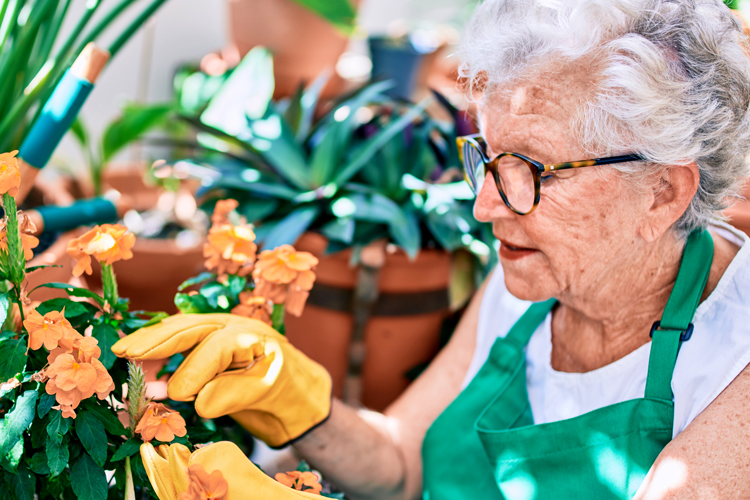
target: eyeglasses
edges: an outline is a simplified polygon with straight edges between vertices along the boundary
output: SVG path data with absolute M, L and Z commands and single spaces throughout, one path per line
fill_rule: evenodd
M 575 168 L 645 160 L 640 155 L 632 154 L 547 165 L 517 153 L 505 152 L 490 160 L 486 154 L 487 146 L 485 141 L 479 134 L 456 138 L 460 158 L 464 167 L 464 176 L 475 195 L 480 192 L 488 172 L 492 173 L 499 193 L 507 207 L 519 215 L 526 215 L 534 211 L 540 200 L 540 187 L 542 179 L 542 173 Z

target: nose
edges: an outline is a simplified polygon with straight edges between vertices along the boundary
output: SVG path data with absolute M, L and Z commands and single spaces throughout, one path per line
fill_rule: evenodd
M 518 216 L 506 206 L 500 195 L 492 174 L 489 172 L 475 200 L 474 209 L 474 217 L 481 222 L 493 222 L 502 218 L 514 218 Z

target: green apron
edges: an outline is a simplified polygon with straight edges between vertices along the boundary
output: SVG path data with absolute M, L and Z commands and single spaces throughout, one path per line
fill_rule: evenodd
M 505 337 L 496 340 L 485 363 L 470 383 L 435 421 L 426 434 L 422 449 L 424 499 L 573 500 L 631 499 L 664 446 L 673 438 L 674 407 L 671 380 L 680 344 L 692 334 L 692 319 L 706 284 L 713 257 L 713 243 L 709 232 L 702 230 L 689 235 L 676 281 L 661 319 L 653 328 L 645 397 L 612 405 L 563 421 L 534 425 L 526 387 L 525 347 L 534 332 L 556 304 L 555 299 L 531 305 Z

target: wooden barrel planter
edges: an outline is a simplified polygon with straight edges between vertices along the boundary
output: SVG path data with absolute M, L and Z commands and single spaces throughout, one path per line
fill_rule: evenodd
M 363 406 L 381 411 L 397 398 L 410 383 L 409 372 L 431 360 L 439 350 L 441 325 L 449 312 L 448 288 L 450 279 L 451 256 L 445 251 L 423 250 L 413 262 L 402 251 L 388 252 L 379 274 L 376 300 L 370 306 L 361 344 L 363 353 L 357 353 L 357 348 L 352 349 L 355 326 L 355 293 L 362 269 L 349 266 L 351 250 L 324 256 L 327 241 L 322 235 L 306 232 L 295 245 L 298 250 L 311 252 L 319 258 L 320 262 L 316 269 L 317 278 L 302 316 L 298 318 L 289 315 L 285 318 L 286 334 L 292 343 L 328 369 L 332 376 L 335 396 L 342 398 L 352 362 L 361 363 L 361 393 L 356 396 Z M 352 359 L 361 356 L 361 360 Z

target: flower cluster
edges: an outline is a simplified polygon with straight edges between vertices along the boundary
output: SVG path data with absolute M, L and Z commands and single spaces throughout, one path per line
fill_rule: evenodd
M 106 265 L 110 265 L 115 262 L 132 258 L 132 248 L 135 243 L 135 235 L 129 233 L 127 227 L 117 224 L 103 224 L 90 230 L 80 237 L 72 239 L 68 245 L 67 254 L 77 261 L 72 274 L 77 277 L 84 273 L 92 275 L 91 257 Z
M 18 151 L 11 151 L 13 152 L 0 154 L 0 194 L 8 193 L 11 196 L 16 196 L 20 187 L 21 179 L 20 171 L 18 165 L 18 161 L 16 157 Z
M 224 498 L 228 491 L 228 485 L 221 472 L 216 470 L 208 474 L 201 464 L 193 464 L 188 469 L 189 483 L 188 490 L 180 494 L 180 500 L 220 500 Z
M 256 287 L 253 293 L 267 298 L 276 304 L 284 303 L 286 312 L 296 316 L 300 316 L 315 280 L 315 274 L 312 269 L 318 264 L 318 259 L 308 252 L 298 252 L 290 245 L 283 245 L 275 249 L 262 251 L 253 272 Z
M 207 269 L 211 270 L 215 269 L 219 275 L 230 274 L 245 276 L 252 271 L 256 256 L 257 247 L 254 242 L 255 234 L 249 225 L 243 224 L 236 225 L 232 223 L 229 216 L 239 204 L 236 200 L 229 199 L 217 202 L 211 219 L 212 225 L 207 238 L 207 242 L 204 246 L 203 253 L 206 258 L 205 265 Z
M 182 437 L 186 435 L 186 422 L 178 412 L 169 409 L 164 405 L 160 403 L 151 402 L 147 407 L 135 430 L 136 433 L 140 433 L 143 440 L 147 442 L 154 439 L 164 442 L 170 442 L 177 436 Z
M 285 473 L 277 473 L 275 476 L 276 481 L 284 485 L 300 491 L 304 491 L 313 494 L 320 494 L 322 487 L 320 483 L 320 479 L 315 473 L 307 471 L 289 471 Z
M 239 294 L 240 303 L 231 310 L 231 313 L 234 314 L 262 321 L 270 325 L 272 324 L 271 315 L 273 311 L 273 306 L 267 298 L 257 295 L 253 292 L 249 291 L 244 291 Z
M 33 256 L 33 249 L 39 245 L 39 241 L 35 234 L 37 230 L 36 226 L 27 215 L 22 211 L 17 211 L 17 215 L 19 224 L 19 229 L 25 260 L 30 260 Z M 7 216 L 0 221 L 0 249 L 7 252 L 8 251 L 7 232 Z
M 99 360 L 101 351 L 95 338 L 81 336 L 65 318 L 64 312 L 51 311 L 43 316 L 33 309 L 23 324 L 29 334 L 29 349 L 38 350 L 43 346 L 50 351 L 47 359 L 49 366 L 42 371 L 41 380 L 48 378 L 45 388 L 47 393 L 54 396 L 59 405 L 52 407 L 60 410 L 65 418 L 76 418 L 75 410 L 81 401 L 96 394 L 99 399 L 105 399 L 114 388 L 114 382 L 106 369 Z

